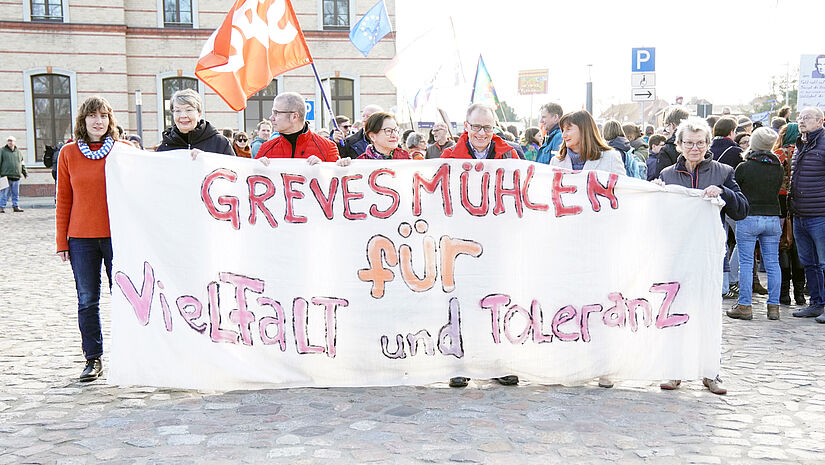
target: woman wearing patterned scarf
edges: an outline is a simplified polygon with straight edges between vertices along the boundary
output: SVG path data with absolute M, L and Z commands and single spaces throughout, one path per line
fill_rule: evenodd
M 102 370 L 101 358 L 103 351 L 99 307 L 101 279 L 101 264 L 105 265 L 111 291 L 112 249 L 106 196 L 105 167 L 106 158 L 117 142 L 117 126 L 111 105 L 103 97 L 93 96 L 85 100 L 78 111 L 74 133 L 75 141 L 62 147 L 58 161 L 58 174 L 56 214 L 56 237 L 57 253 L 63 261 L 69 260 L 74 274 L 78 299 L 78 320 L 86 364 L 79 381 L 91 381 L 97 378 Z

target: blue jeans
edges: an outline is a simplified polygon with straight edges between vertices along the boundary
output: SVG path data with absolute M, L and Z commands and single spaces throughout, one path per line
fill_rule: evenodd
M 19 190 L 20 180 L 13 180 L 9 179 L 9 187 L 4 189 L 0 190 L 0 208 L 5 207 L 8 201 L 8 197 L 10 196 L 12 201 L 12 206 L 17 208 L 19 197 Z
M 109 289 L 111 293 L 112 277 L 112 251 L 111 238 L 69 238 L 69 256 L 76 284 L 78 300 L 78 321 L 81 334 L 82 346 L 84 357 L 88 360 L 102 357 L 103 347 L 99 307 L 101 279 L 101 265 L 104 265 L 109 281 Z
M 810 305 L 825 305 L 825 276 L 822 275 L 825 268 L 825 217 L 793 217 L 794 236 L 800 261 L 804 268 L 810 294 Z
M 779 244 L 781 232 L 781 220 L 779 216 L 749 216 L 737 222 L 736 237 L 739 255 L 740 274 L 739 272 L 740 286 L 738 304 L 743 305 L 751 305 L 752 297 L 754 254 L 756 240 L 760 242 L 762 257 L 768 274 L 768 289 L 769 295 L 767 303 L 779 305 L 779 301 L 781 285 L 781 270 L 779 264 Z

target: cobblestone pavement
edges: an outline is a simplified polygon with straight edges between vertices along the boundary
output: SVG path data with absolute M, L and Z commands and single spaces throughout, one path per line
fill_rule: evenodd
M 781 321 L 768 321 L 762 311 L 750 323 L 724 318 L 723 369 L 728 396 L 714 396 L 694 381 L 673 392 L 662 392 L 656 384 L 620 384 L 609 390 L 592 384 L 578 388 L 524 384 L 514 388 L 474 380 L 466 390 L 449 389 L 445 384 L 422 387 L 263 390 L 259 391 L 211 392 L 107 386 L 104 379 L 85 385 L 74 381 L 83 367 L 76 317 L 76 300 L 70 268 L 53 254 L 53 209 L 35 209 L 0 216 L 0 319 L 4 336 L 0 340 L 0 463 L 357 463 L 564 463 L 681 464 L 825 463 L 825 369 L 823 365 L 825 325 L 790 317 L 791 307 L 783 307 Z M 109 299 L 103 299 L 103 314 L 108 326 Z M 764 309 L 764 298 L 755 305 Z

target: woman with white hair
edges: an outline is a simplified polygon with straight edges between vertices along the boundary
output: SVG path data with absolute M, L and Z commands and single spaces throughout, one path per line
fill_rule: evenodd
M 664 169 L 656 180 L 651 181 L 659 185 L 674 184 L 703 191 L 703 197 L 721 197 L 726 204 L 722 212 L 736 221 L 746 218 L 748 212 L 748 202 L 734 178 L 733 168 L 713 160 L 712 153 L 708 151 L 711 141 L 711 129 L 705 120 L 698 117 L 688 117 L 678 126 L 675 136 L 675 144 L 680 154 L 675 164 Z M 721 395 L 728 391 L 722 386 L 721 380 L 718 376 L 714 378 L 704 378 L 703 383 L 712 393 Z M 659 385 L 664 390 L 673 390 L 679 388 L 682 380 L 670 380 Z
M 162 133 L 163 140 L 156 152 L 180 149 L 196 150 L 235 156 L 231 142 L 217 131 L 211 124 L 203 119 L 203 105 L 200 96 L 196 91 L 189 89 L 184 89 L 174 93 L 170 99 L 170 110 L 173 116 L 173 124 Z

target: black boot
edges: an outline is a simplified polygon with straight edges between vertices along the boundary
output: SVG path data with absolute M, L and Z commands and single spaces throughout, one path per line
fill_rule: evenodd
M 102 371 L 102 364 L 101 359 L 98 358 L 94 359 L 90 359 L 86 361 L 86 365 L 81 375 L 80 376 L 79 381 L 83 382 L 87 382 L 92 381 L 98 378 Z
M 794 296 L 796 305 L 806 305 L 806 300 L 804 291 L 805 287 L 805 283 L 804 270 L 798 269 L 793 271 L 793 280 Z
M 791 305 L 790 290 L 790 276 L 787 276 L 786 280 L 786 273 L 782 273 L 782 278 L 780 294 L 779 302 L 783 305 Z

